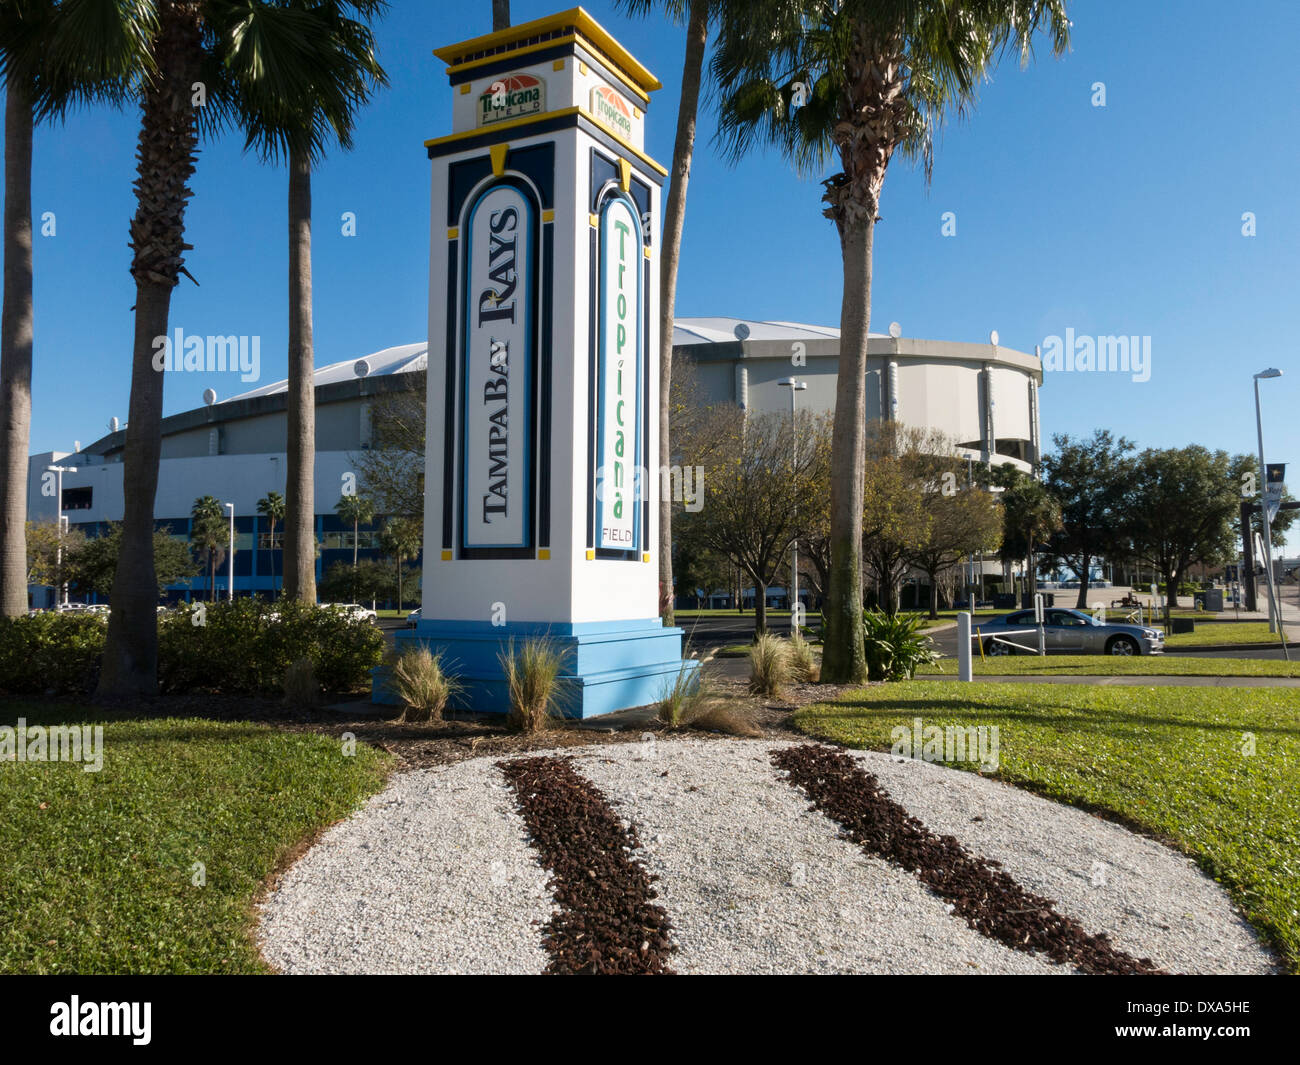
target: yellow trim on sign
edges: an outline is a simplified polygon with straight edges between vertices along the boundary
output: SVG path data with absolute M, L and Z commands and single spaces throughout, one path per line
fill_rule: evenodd
M 447 240 L 453 240 L 458 239 L 459 232 L 458 227 L 449 227 L 447 230 Z
M 585 76 L 589 74 L 589 69 L 587 65 L 584 61 L 579 61 L 579 67 L 580 73 Z
M 638 119 L 642 118 L 642 112 L 640 108 L 634 106 L 633 109 L 634 117 Z
M 547 209 L 543 211 L 543 223 L 550 223 L 554 221 L 554 209 Z
M 445 561 L 452 560 L 453 552 L 449 549 L 443 549 L 441 552 L 441 559 Z
M 667 169 L 599 122 L 587 111 L 579 105 L 554 111 L 550 111 L 510 120 L 500 123 L 426 140 L 423 145 L 428 148 L 452 143 L 484 134 L 516 129 L 535 123 L 571 114 L 577 114 L 598 126 L 603 133 L 630 154 L 637 158 L 650 169 L 662 176 L 667 176 Z
M 504 174 L 505 168 L 506 156 L 509 149 L 509 143 L 492 144 L 489 148 L 492 169 L 494 176 L 499 177 Z
M 586 549 L 585 556 L 586 560 L 594 560 L 595 556 L 595 551 L 592 549 Z
M 597 214 L 593 213 L 589 213 L 589 225 L 593 228 L 598 228 L 599 224 L 599 219 Z
M 578 35 L 571 34 L 563 37 L 550 39 L 537 44 L 485 57 L 446 68 L 446 74 L 460 73 L 489 64 L 498 62 L 504 57 L 512 58 L 523 57 L 530 53 L 564 44 L 582 45 L 592 52 L 599 52 L 592 44 Z M 630 93 L 648 105 L 650 97 L 637 84 L 630 75 L 611 64 L 609 68 L 615 79 Z
M 565 60 L 562 58 L 553 61 L 552 70 L 555 71 L 562 71 L 565 67 Z
M 537 560 L 549 560 L 551 556 L 550 550 L 546 548 L 539 548 L 537 554 Z
M 461 95 L 469 94 L 472 89 L 472 85 L 468 82 L 460 84 L 459 91 Z
M 643 246 L 643 253 L 646 258 L 651 258 L 651 248 L 648 244 Z
M 620 177 L 620 186 L 625 193 L 630 192 L 631 165 L 630 161 L 624 158 L 619 158 L 618 162 Z
M 506 55 L 522 52 L 535 46 L 523 45 L 522 42 L 569 30 L 588 40 L 644 90 L 653 91 L 662 87 L 659 81 L 583 8 L 577 7 L 434 50 L 433 54 L 454 68 L 462 68 L 487 59 L 494 61 Z M 557 39 L 553 37 L 542 44 L 553 47 Z M 520 44 L 519 48 L 510 48 L 514 44 Z M 485 52 L 495 53 L 484 57 Z
M 643 553 L 642 560 L 643 563 L 649 563 L 651 560 L 651 555 L 648 553 Z

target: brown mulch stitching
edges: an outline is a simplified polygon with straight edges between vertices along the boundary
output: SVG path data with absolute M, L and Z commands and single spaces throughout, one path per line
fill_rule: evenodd
M 954 836 L 936 834 L 889 796 L 876 777 L 859 767 L 847 754 L 830 747 L 806 745 L 771 751 L 773 764 L 789 773 L 788 782 L 803 789 L 818 810 L 839 824 L 847 836 L 871 855 L 882 857 L 917 876 L 935 894 L 948 901 L 972 929 L 1019 951 L 1044 954 L 1057 963 L 1071 963 L 1087 974 L 1153 974 L 1163 972 L 1149 958 L 1136 959 L 1112 945 L 1105 933 L 1091 936 L 1073 919 L 1057 912 L 1053 901 L 1026 891 L 995 860 L 971 855 Z
M 568 758 L 531 757 L 497 763 L 516 793 L 519 809 L 530 831 L 532 844 L 540 853 L 542 862 L 553 874 L 548 884 L 560 909 L 546 925 L 544 944 L 551 956 L 547 971 L 552 974 L 669 974 L 670 920 L 662 907 L 651 902 L 658 894 L 651 886 L 653 878 L 633 855 L 640 843 L 634 826 L 624 827 L 599 789 L 575 770 Z

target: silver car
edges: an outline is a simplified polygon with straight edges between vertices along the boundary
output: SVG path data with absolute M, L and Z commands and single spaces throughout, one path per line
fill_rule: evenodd
M 1127 623 L 1102 623 L 1084 611 L 1048 607 L 1044 612 L 1044 643 L 1047 654 L 1104 654 L 1120 656 L 1164 653 L 1164 633 L 1160 629 Z M 1030 609 L 1009 614 L 974 626 L 981 641 L 985 655 L 1009 655 L 1019 653 L 1038 653 L 1038 634 L 1034 611 Z

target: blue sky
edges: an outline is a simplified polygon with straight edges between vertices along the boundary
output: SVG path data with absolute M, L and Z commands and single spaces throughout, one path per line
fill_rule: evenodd
M 1103 425 L 1148 447 L 1199 443 L 1236 452 L 1255 450 L 1251 373 L 1274 364 L 1288 375 L 1265 384 L 1269 461 L 1300 461 L 1300 362 L 1295 356 L 1299 272 L 1300 67 L 1293 61 L 1300 11 L 1290 0 L 1256 0 L 1234 9 L 1231 20 L 1210 0 L 1134 4 L 1105 0 L 1072 4 L 1073 51 L 1058 61 L 1045 48 L 1026 71 L 1010 59 L 984 88 L 972 118 L 947 126 L 937 146 L 932 186 L 900 159 L 888 174 L 876 242 L 873 331 L 897 319 L 906 335 L 982 342 L 995 327 L 1004 345 L 1028 351 L 1052 334 L 1150 336 L 1151 379 L 1140 383 L 1123 374 L 1052 374 L 1041 393 L 1044 433 L 1086 434 Z M 320 365 L 426 337 L 429 202 L 424 139 L 449 132 L 451 92 L 431 49 L 488 31 L 490 0 L 461 5 L 395 0 L 377 35 L 391 84 L 361 116 L 355 151 L 330 155 L 314 178 L 315 357 Z M 36 135 L 33 213 L 55 212 L 56 235 L 36 238 L 36 341 L 32 451 L 68 450 L 102 436 L 110 416 L 127 417 L 133 296 L 127 247 L 137 114 L 94 109 Z M 732 168 L 713 146 L 712 103 L 705 107 L 690 188 L 678 301 L 678 315 L 732 315 L 838 325 L 841 271 L 834 227 L 821 216 L 817 179 L 799 180 L 776 154 L 756 154 Z M 172 323 L 189 333 L 261 335 L 263 384 L 286 376 L 286 174 L 243 153 L 234 134 L 203 147 L 188 216 L 189 268 L 201 286 L 183 280 L 173 300 Z M 593 0 L 587 8 L 665 83 L 647 114 L 648 152 L 666 164 L 671 154 L 682 59 L 682 30 L 662 20 L 630 20 L 609 3 Z M 256 386 L 188 373 L 168 379 L 165 413 L 190 409 L 209 385 L 224 397 Z M 513 0 L 515 23 L 552 13 L 560 4 Z M 340 215 L 356 212 L 357 236 L 342 236 Z M 941 235 L 943 213 L 956 214 L 956 236 Z M 1244 212 L 1256 217 L 1256 236 L 1242 236 Z M 1096 82 L 1105 84 L 1106 107 L 1092 106 Z

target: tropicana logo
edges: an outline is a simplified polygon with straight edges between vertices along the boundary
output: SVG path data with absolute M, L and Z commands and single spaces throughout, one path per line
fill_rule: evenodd
M 489 84 L 479 98 L 478 124 L 482 126 L 509 119 L 542 112 L 545 107 L 545 82 L 532 74 L 515 74 L 496 79 Z
M 591 100 L 592 111 L 595 118 L 610 129 L 625 137 L 630 136 L 633 126 L 632 114 L 628 104 L 618 93 L 604 86 L 597 86 L 592 89 Z

